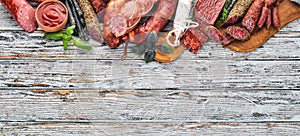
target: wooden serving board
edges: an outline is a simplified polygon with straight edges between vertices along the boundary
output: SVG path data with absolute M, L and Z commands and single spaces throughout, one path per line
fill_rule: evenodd
M 256 30 L 251 34 L 251 38 L 247 41 L 237 41 L 237 40 L 228 45 L 224 46 L 234 51 L 241 52 L 249 52 L 254 50 L 262 46 L 269 39 L 276 33 L 281 29 L 276 29 L 272 27 L 268 29 L 265 28 L 267 27 L 263 27 L 262 29 Z M 300 18 L 300 7 L 298 4 L 294 3 L 289 0 L 283 0 L 279 7 L 279 15 L 281 23 L 281 28 L 288 24 L 289 23 L 299 18 Z

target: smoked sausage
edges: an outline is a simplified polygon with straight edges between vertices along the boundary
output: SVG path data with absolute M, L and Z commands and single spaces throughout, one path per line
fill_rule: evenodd
M 247 12 L 242 21 L 242 26 L 244 26 L 249 32 L 250 34 L 255 28 L 260 15 L 263 5 L 264 0 L 254 0 L 254 1 L 251 5 Z
M 25 0 L 0 0 L 0 1 L 5 8 L 12 16 L 23 29 L 28 32 L 32 32 L 36 30 L 37 26 L 37 23 L 35 17 L 35 11 L 33 7 Z

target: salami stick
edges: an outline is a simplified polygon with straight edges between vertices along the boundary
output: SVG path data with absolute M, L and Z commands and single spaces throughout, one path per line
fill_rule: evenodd
M 278 7 L 280 3 L 280 0 L 277 0 L 276 3 L 277 4 L 273 7 L 272 12 L 273 26 L 276 28 L 280 28 L 280 21 L 279 16 Z
M 0 0 L 0 1 L 5 8 L 12 16 L 23 29 L 28 32 L 32 32 L 36 30 L 37 26 L 37 23 L 35 17 L 35 11 L 33 7 L 25 0 Z
M 247 12 L 242 21 L 242 26 L 244 26 L 249 32 L 250 33 L 254 30 L 257 24 L 257 22 L 263 6 L 263 2 L 265 1 L 261 0 L 254 0 L 254 1 L 251 5 Z
M 262 10 L 261 15 L 259 19 L 258 24 L 257 23 L 258 28 L 261 28 L 265 23 L 267 19 L 269 12 L 268 14 L 269 10 L 270 9 L 266 6 L 268 5 L 265 5 Z
M 224 24 L 226 26 L 228 26 L 236 23 L 240 20 L 241 20 L 244 15 L 249 7 L 253 1 L 254 0 L 238 0 L 229 13 L 227 19 Z
M 267 29 L 269 29 L 272 23 L 272 13 L 270 7 L 268 10 L 268 14 L 266 23 Z
M 103 43 L 103 36 L 101 31 L 99 22 L 91 4 L 90 4 L 88 0 L 77 0 L 78 3 L 84 15 L 84 17 L 87 29 L 90 35 L 96 40 L 101 43 Z

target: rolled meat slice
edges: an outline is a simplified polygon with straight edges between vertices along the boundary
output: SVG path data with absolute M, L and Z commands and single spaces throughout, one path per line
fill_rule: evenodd
M 35 17 L 35 11 L 33 7 L 25 0 L 0 0 L 0 1 L 5 8 L 17 22 L 24 30 L 28 32 L 32 32 L 36 30 L 37 26 L 37 23 Z

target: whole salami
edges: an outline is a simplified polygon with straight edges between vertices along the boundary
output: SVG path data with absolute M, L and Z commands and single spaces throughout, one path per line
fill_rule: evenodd
M 12 16 L 23 29 L 28 32 L 32 32 L 36 30 L 37 26 L 37 23 L 35 17 L 35 11 L 33 7 L 25 0 L 0 0 L 0 1 L 5 8 Z
M 250 33 L 254 30 L 257 24 L 257 22 L 259 18 L 261 11 L 263 7 L 263 4 L 264 0 L 254 0 L 254 1 L 251 5 L 249 9 L 244 17 L 242 21 L 242 26 L 244 26 L 249 32 Z

